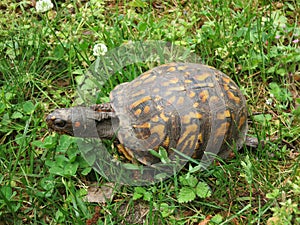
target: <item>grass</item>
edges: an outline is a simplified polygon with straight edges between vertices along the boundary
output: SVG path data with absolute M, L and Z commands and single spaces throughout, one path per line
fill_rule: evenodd
M 2 15 L 0 19 L 0 84 L 0 224 L 94 224 L 159 224 L 273 224 L 299 224 L 299 203 L 300 181 L 299 177 L 300 97 L 299 48 L 300 30 L 299 21 L 300 6 L 298 1 L 281 2 L 256 0 L 249 1 L 231 0 L 217 1 L 127 1 L 56 1 L 54 9 L 39 14 L 28 0 L 15 1 L 2 0 L 0 4 Z M 93 171 L 81 155 L 74 138 L 48 133 L 44 117 L 55 108 L 71 106 L 76 97 L 76 87 L 81 74 L 97 59 L 91 54 L 95 43 L 104 43 L 110 51 L 129 41 L 159 40 L 168 41 L 188 49 L 201 57 L 202 62 L 216 67 L 233 78 L 241 88 L 247 99 L 248 107 L 251 114 L 249 134 L 268 141 L 256 149 L 244 148 L 232 159 L 211 165 L 209 170 L 199 171 L 194 164 L 169 180 L 147 187 L 133 187 L 127 186 L 115 187 L 113 199 L 103 204 L 87 202 L 84 197 L 89 186 L 99 186 L 107 182 L 103 177 Z M 103 87 L 103 94 L 97 101 L 107 101 L 107 94 L 118 84 L 132 79 L 154 65 L 150 63 L 137 63 L 117 72 Z M 182 189 L 196 188 L 197 182 L 209 185 L 210 196 L 197 195 L 191 197 L 182 194 Z

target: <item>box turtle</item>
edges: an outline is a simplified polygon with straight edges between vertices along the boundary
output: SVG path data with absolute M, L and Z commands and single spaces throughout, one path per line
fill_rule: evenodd
M 227 157 L 232 147 L 240 148 L 244 142 L 247 130 L 247 112 L 245 99 L 239 88 L 228 76 L 212 67 L 200 64 L 186 63 L 169 63 L 154 68 L 142 74 L 132 81 L 118 85 L 110 92 L 110 102 L 86 107 L 77 107 L 58 109 L 48 115 L 46 120 L 50 129 L 60 133 L 83 137 L 96 137 L 110 139 L 116 137 L 118 144 L 118 149 L 130 160 L 134 159 L 145 165 L 152 165 L 160 161 L 149 149 L 157 150 L 161 147 L 165 148 L 171 160 L 175 160 L 178 155 L 187 155 L 201 160 L 205 152 L 214 153 L 223 157 Z M 92 124 L 96 124 L 97 134 L 89 128 Z M 80 112 L 86 109 L 84 116 Z

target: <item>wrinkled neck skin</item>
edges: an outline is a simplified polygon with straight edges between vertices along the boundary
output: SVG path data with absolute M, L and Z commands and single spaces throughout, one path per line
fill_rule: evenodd
M 96 111 L 91 108 L 85 107 L 71 107 L 73 108 L 60 109 L 56 109 L 53 113 L 49 114 L 46 120 L 50 129 L 55 131 L 61 134 L 66 134 L 77 137 L 95 138 L 99 138 L 110 139 L 115 136 L 115 134 L 119 125 L 119 121 L 117 117 L 114 112 L 102 112 Z

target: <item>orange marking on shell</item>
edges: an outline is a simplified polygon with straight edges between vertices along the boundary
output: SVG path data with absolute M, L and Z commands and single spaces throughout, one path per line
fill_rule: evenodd
M 185 130 L 185 131 L 182 136 L 184 140 L 186 137 L 187 136 L 191 133 L 196 133 L 198 130 L 198 126 L 195 124 L 191 124 L 187 126 Z
M 193 155 L 192 157 L 195 158 L 197 158 L 198 151 L 201 146 L 203 143 L 203 137 L 201 132 L 198 136 L 198 140 L 196 144 L 195 149 L 196 150 Z
M 224 122 L 226 123 L 222 123 L 216 131 L 215 136 L 216 137 L 226 136 L 224 135 L 226 134 L 228 129 L 230 125 L 230 123 L 228 122 Z
M 154 99 L 155 102 L 158 102 L 163 98 L 159 96 L 155 96 Z
M 163 124 L 158 124 L 155 126 L 151 127 L 150 131 L 152 135 L 153 134 L 158 134 L 159 139 L 163 139 L 165 135 L 165 125 Z
M 148 106 L 145 106 L 143 111 L 146 115 L 147 114 L 150 112 L 150 106 L 146 105 Z
M 135 80 L 135 81 L 131 83 L 133 87 L 137 87 L 141 85 L 142 83 L 142 81 L 140 80 Z
M 246 123 L 246 117 L 244 116 L 242 116 L 239 121 L 238 128 L 240 130 L 242 126 Z
M 209 94 L 207 90 L 203 90 L 205 91 L 200 92 L 199 96 L 201 100 L 203 103 L 206 102 L 209 97 Z
M 179 65 L 178 70 L 182 71 L 186 69 L 188 67 L 186 66 L 180 66 Z
M 175 104 L 174 103 L 176 99 L 176 96 L 172 96 L 169 100 L 168 98 L 168 102 L 171 104 Z
M 201 132 L 198 136 L 198 139 L 200 143 L 203 143 L 203 136 Z
M 223 85 L 225 91 L 228 91 L 229 90 L 229 86 L 226 84 Z
M 217 114 L 217 119 L 222 120 L 226 119 L 224 118 L 229 118 L 231 114 L 229 110 L 225 110 L 224 112 L 220 113 Z
M 197 118 L 195 119 L 201 119 L 202 117 L 202 115 L 200 113 L 196 112 L 190 112 L 186 115 L 182 116 L 181 122 L 184 124 L 189 124 L 191 123 L 191 119 Z
M 202 82 L 206 80 L 207 78 L 211 76 L 211 74 L 207 73 L 202 73 L 204 74 L 199 74 L 195 75 L 195 79 Z
M 178 144 L 181 144 L 181 142 L 185 142 L 183 146 L 183 149 L 188 148 L 186 147 L 189 143 L 193 143 L 193 139 L 194 141 L 196 137 L 194 134 L 196 134 L 198 130 L 198 126 L 195 124 L 189 124 L 191 125 L 187 125 L 185 131 L 181 136 L 178 142 Z M 192 140 L 190 141 L 187 140 Z M 189 136 L 191 137 L 188 137 Z
M 170 138 L 168 135 L 162 144 L 163 147 L 168 148 L 170 143 Z
M 182 105 L 183 104 L 185 100 L 184 97 L 179 97 L 177 101 L 177 104 Z
M 197 102 L 196 101 L 193 105 L 194 108 L 198 108 L 199 107 L 199 103 Z
M 187 84 L 189 84 L 193 82 L 192 80 L 186 79 L 184 82 Z
M 163 112 L 162 114 L 161 112 L 160 117 L 164 122 L 167 122 L 169 120 L 168 116 L 167 118 Z
M 184 124 L 189 124 L 191 119 L 192 118 L 188 115 L 184 115 L 183 117 L 182 115 L 181 122 Z
M 139 78 L 143 80 L 147 79 L 148 77 L 152 75 L 151 72 L 152 71 L 148 71 L 144 73 L 139 77 Z M 153 76 L 154 76 L 154 75 L 153 74 Z
M 193 84 L 193 88 L 199 88 L 208 87 L 213 88 L 214 86 L 214 84 L 212 83 L 203 82 L 201 83 L 197 83 Z
M 173 84 L 177 84 L 179 81 L 179 79 L 175 77 L 171 78 L 168 82 Z
M 190 149 L 194 146 L 193 145 L 197 143 L 196 140 L 197 136 L 194 134 L 192 135 L 190 135 L 186 141 L 186 145 L 182 148 L 185 149 Z
M 136 125 L 132 125 L 133 128 L 148 129 L 150 128 L 150 123 L 146 122 L 146 123 Z
M 198 113 L 194 113 L 196 114 L 195 117 L 196 118 L 200 119 L 204 116 L 203 115 L 197 112 Z
M 233 94 L 231 91 L 227 91 L 227 93 L 228 97 L 236 103 L 239 104 L 241 99 Z
M 152 76 L 147 78 L 147 79 L 144 80 L 144 84 L 147 83 L 149 83 L 155 81 L 157 78 L 157 76 L 153 75 Z
M 171 72 L 176 71 L 176 67 L 171 67 L 166 70 L 169 72 Z
M 141 109 L 137 109 L 134 113 L 135 116 L 139 116 L 141 114 L 142 110 Z
M 159 123 L 159 117 L 157 115 L 151 118 L 151 122 L 157 123 L 158 121 Z
M 145 90 L 143 89 L 141 90 L 140 90 L 131 94 L 132 97 L 137 97 L 141 95 L 144 95 L 145 94 Z
M 192 91 L 189 92 L 189 97 L 191 98 L 195 97 L 196 93 Z
M 161 111 L 165 108 L 161 105 L 157 105 L 156 108 L 158 111 Z
M 151 99 L 151 96 L 146 96 L 138 100 L 130 105 L 130 108 L 134 108 L 143 103 Z
M 231 82 L 231 79 L 228 77 L 223 76 L 222 79 L 226 84 L 227 82 L 227 84 Z

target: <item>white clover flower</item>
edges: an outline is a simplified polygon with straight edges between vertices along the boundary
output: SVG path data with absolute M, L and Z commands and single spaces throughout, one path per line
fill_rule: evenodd
M 103 55 L 101 56 L 105 55 L 105 54 L 108 50 L 106 45 L 101 43 L 100 44 L 96 44 L 93 48 L 93 55 L 95 56 L 99 56 Z
M 268 105 L 272 105 L 272 98 L 271 100 L 270 98 L 266 100 L 266 104 Z
M 36 10 L 37 12 L 41 12 L 42 13 L 47 11 L 54 7 L 53 2 L 52 4 L 51 0 L 40 0 L 36 2 Z

